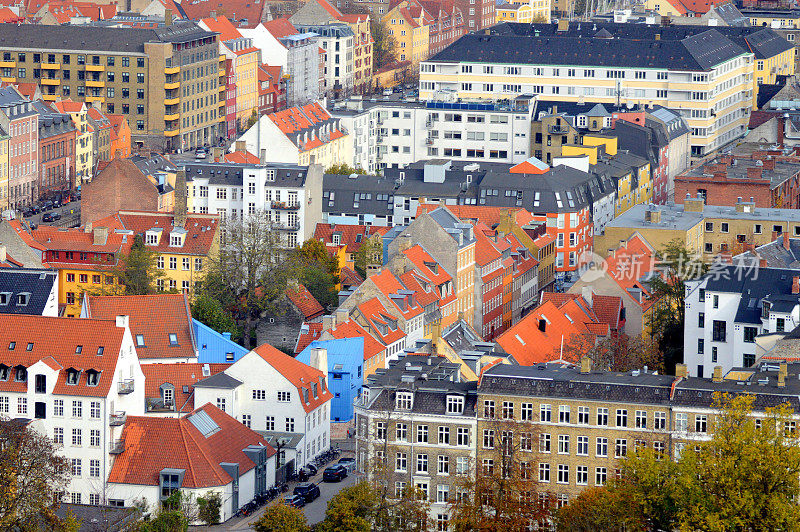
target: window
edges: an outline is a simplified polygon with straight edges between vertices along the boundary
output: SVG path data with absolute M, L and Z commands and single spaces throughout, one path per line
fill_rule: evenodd
M 588 436 L 577 436 L 577 455 L 582 456 L 588 456 L 589 452 L 589 440 Z
M 64 441 L 64 429 L 60 427 L 55 427 L 54 430 L 54 435 L 53 437 L 54 443 L 63 445 Z
M 428 473 L 428 454 L 418 454 L 416 462 L 416 473 Z
M 450 443 L 450 428 L 445 426 L 440 426 L 438 429 L 438 444 L 449 445 Z
M 54 399 L 54 411 L 53 415 L 57 417 L 62 417 L 64 414 L 64 401 L 60 399 L 56 399 L 55 401 Z
M 469 428 L 461 427 L 457 427 L 457 445 L 462 446 L 470 446 Z
M 615 458 L 619 458 L 627 456 L 627 439 L 616 439 L 615 446 Z
M 406 453 L 398 452 L 396 454 L 396 459 L 395 472 L 407 472 L 407 457 Z
M 616 427 L 627 427 L 627 420 L 628 414 L 627 410 L 623 409 L 617 409 L 616 414 Z
M 72 475 L 76 477 L 80 477 L 82 473 L 82 462 L 80 458 L 71 458 L 71 471 Z M 77 494 L 79 499 L 81 494 Z
M 596 440 L 596 457 L 608 457 L 608 439 L 605 437 L 597 437 Z
M 484 400 L 484 417 L 489 418 L 494 418 L 495 412 L 495 406 L 494 401 L 490 400 Z
M 684 432 L 688 431 L 688 413 L 675 413 L 675 430 L 678 432 Z
M 483 459 L 482 464 L 483 475 L 489 476 L 493 475 L 494 471 L 494 460 L 492 459 Z
M 715 294 L 714 296 L 713 294 L 713 304 L 712 304 L 714 309 L 718 309 L 719 307 L 719 295 Z
M 170 333 L 168 334 L 169 344 L 171 346 L 178 346 L 177 334 L 175 333 Z
M 443 475 L 449 475 L 449 457 L 445 455 L 439 455 L 437 458 L 437 470 L 438 474 Z
M 483 434 L 483 448 L 490 449 L 494 448 L 494 439 L 495 431 L 490 429 L 484 429 Z
M 514 406 L 513 402 L 508 401 L 504 401 L 502 405 L 502 415 L 503 419 L 514 419 Z
M 559 405 L 559 423 L 570 423 L 570 406 L 566 405 Z
M 427 425 L 418 425 L 417 428 L 417 440 L 416 438 L 417 443 L 429 443 L 429 433 Z
M 100 445 L 100 431 L 95 429 L 91 429 L 93 430 L 90 430 L 90 443 L 89 445 L 93 447 L 99 447 Z
M 403 423 L 396 423 L 396 435 L 395 440 L 404 442 L 408 440 L 408 428 L 407 424 Z
M 73 428 L 72 431 L 72 437 L 71 442 L 72 446 L 81 446 L 82 444 L 82 429 L 78 428 Z
M 699 312 L 701 313 L 698 313 L 698 328 L 704 328 L 705 319 L 705 315 L 703 312 Z
M 712 341 L 719 342 L 726 342 L 726 322 L 721 320 L 714 320 L 713 323 L 712 337 Z
M 785 319 L 783 318 L 776 318 L 776 332 L 783 332 L 785 329 Z
M 539 463 L 539 482 L 550 482 L 550 464 L 546 463 Z
M 254 390 L 253 389 L 252 394 L 254 400 L 265 400 L 266 398 L 266 391 L 264 390 Z
M 265 430 L 268 431 L 274 431 L 275 429 L 275 420 L 274 416 L 266 416 L 265 423 Z
M 564 464 L 559 464 L 557 471 L 557 482 L 560 484 L 569 484 L 569 466 Z
M 595 486 L 605 486 L 607 479 L 607 467 L 595 467 Z
M 608 426 L 608 408 L 604 407 L 600 407 L 597 411 L 597 425 L 602 426 Z
M 551 453 L 551 438 L 550 434 L 544 433 L 539 434 L 540 452 L 545 453 Z
M 521 419 L 524 421 L 533 421 L 533 403 L 521 403 Z
M 703 354 L 704 352 L 704 339 L 700 338 L 702 339 L 698 339 L 698 343 L 697 350 L 698 354 Z
M 100 417 L 100 402 L 98 401 L 94 401 L 90 402 L 90 418 L 95 419 L 99 419 Z
M 637 410 L 635 414 L 635 428 L 646 429 L 647 427 L 647 412 L 645 411 Z
M 666 430 L 666 412 L 654 412 L 654 429 L 659 430 Z
M 280 402 L 290 402 L 290 392 L 281 391 L 277 391 L 277 401 Z
M 576 485 L 588 485 L 588 466 L 580 465 L 576 467 Z
M 569 454 L 570 440 L 570 435 L 558 435 L 558 454 Z
M 744 343 L 754 343 L 756 337 L 758 333 L 758 329 L 755 327 L 750 327 L 744 326 Z
M 540 404 L 540 421 L 547 422 L 551 422 L 551 405 L 547 404 Z
M 437 485 L 437 494 L 436 503 L 447 503 L 449 494 L 449 485 Z M 445 527 L 444 530 L 448 530 Z M 447 517 L 446 515 L 443 517 Z
M 75 418 L 81 418 L 82 416 L 82 401 L 73 401 L 72 404 L 72 417 Z
M 219 398 L 219 396 L 216 400 L 216 406 L 221 410 L 224 412 L 226 411 L 226 402 L 225 398 Z
M 703 433 L 707 432 L 707 415 L 695 415 L 695 432 L 699 432 Z
M 396 408 L 400 410 L 411 410 L 412 406 L 412 399 L 413 397 L 411 392 L 397 392 L 396 397 Z
M 294 432 L 295 426 L 295 421 L 293 417 L 287 417 L 285 420 L 285 428 L 286 432 Z

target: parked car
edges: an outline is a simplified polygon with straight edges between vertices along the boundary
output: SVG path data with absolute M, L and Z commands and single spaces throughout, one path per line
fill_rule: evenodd
M 393 93 L 391 88 L 386 88 L 388 89 L 384 89 L 383 94 L 385 96 L 391 96 Z
M 323 473 L 323 481 L 328 482 L 336 482 L 340 481 L 348 477 L 347 469 L 344 465 L 338 464 L 337 465 L 326 468 Z
M 53 202 L 49 200 L 47 200 L 41 203 L 41 210 L 42 212 L 53 209 Z
M 311 502 L 320 496 L 320 490 L 317 484 L 311 483 L 303 483 L 296 486 L 293 491 L 293 495 L 300 495 L 304 497 L 306 503 Z
M 22 212 L 22 216 L 25 218 L 27 218 L 35 215 L 36 213 L 29 207 L 27 208 L 25 208 Z
M 338 460 L 337 464 L 342 465 L 346 467 L 348 472 L 352 472 L 355 468 L 356 461 L 354 457 L 343 457 Z
M 306 501 L 303 495 L 292 495 L 288 496 L 284 499 L 286 504 L 297 508 L 301 508 L 305 506 Z
M 42 222 L 52 222 L 61 219 L 61 215 L 59 213 L 55 212 L 47 212 L 49 213 L 45 213 L 42 217 Z

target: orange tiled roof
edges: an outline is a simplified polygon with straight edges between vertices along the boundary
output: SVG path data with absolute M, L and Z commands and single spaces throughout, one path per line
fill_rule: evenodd
M 421 245 L 417 244 L 408 249 L 403 252 L 410 261 L 414 264 L 415 268 L 427 278 L 437 285 L 440 285 L 448 281 L 452 281 L 452 276 L 442 267 L 436 261 Z
M 457 217 L 462 220 L 477 222 L 482 222 L 490 227 L 503 221 L 504 217 L 511 213 L 512 220 L 518 225 L 523 226 L 530 222 L 533 218 L 532 214 L 525 209 L 521 208 L 498 207 L 474 205 L 445 205 L 444 207 L 454 214 Z M 442 206 L 434 204 L 422 204 L 418 206 L 417 217 L 423 212 L 430 212 Z
M 125 444 L 125 450 L 115 458 L 108 479 L 109 483 L 116 483 L 151 486 L 159 486 L 160 471 L 166 468 L 184 469 L 183 488 L 216 487 L 226 485 L 233 480 L 219 464 L 228 462 L 239 464 L 239 473 L 244 474 L 255 466 L 242 450 L 251 445 L 268 447 L 267 456 L 271 456 L 276 452 L 263 437 L 243 424 L 209 403 L 183 418 L 172 418 L 133 416 L 127 418 L 122 434 Z M 197 412 L 204 412 L 220 429 L 204 436 L 190 420 Z
M 223 371 L 232 364 L 218 363 L 211 364 L 191 363 L 163 363 L 161 364 L 142 364 L 141 368 L 145 378 L 145 398 L 161 398 L 161 392 L 160 387 L 164 384 L 172 384 L 174 388 L 174 397 L 176 412 L 187 413 L 195 409 L 194 404 L 194 392 L 193 385 L 199 381 Z M 209 375 L 203 375 L 203 368 L 206 364 L 209 369 Z M 184 393 L 183 387 L 188 385 L 188 393 Z
M 181 2 L 180 5 L 190 20 L 198 20 L 210 17 L 213 12 L 218 12 L 224 7 L 225 12 L 231 14 L 236 19 L 232 21 L 239 27 L 250 28 L 254 28 L 261 22 L 263 9 L 266 4 L 265 2 L 256 2 L 252 0 L 228 0 L 222 5 L 216 0 L 194 0 L 190 2 Z
M 108 396 L 115 373 L 125 330 L 116 326 L 115 320 L 56 318 L 24 315 L 0 314 L 0 363 L 12 368 L 8 379 L 0 382 L 0 391 L 25 392 L 29 384 L 15 381 L 13 368 L 18 365 L 29 368 L 38 361 L 48 359 L 44 362 L 53 369 L 60 369 L 53 391 L 57 395 L 104 397 Z M 66 384 L 67 371 L 70 367 L 81 371 L 77 384 Z M 88 385 L 87 370 L 99 371 L 98 385 Z
M 263 26 L 277 39 L 290 35 L 295 35 L 299 33 L 297 30 L 287 18 L 278 18 L 267 22 L 263 22 Z
M 376 296 L 359 305 L 358 310 L 370 324 L 370 328 L 378 339 L 385 345 L 390 345 L 406 336 L 402 329 L 398 326 L 393 329 L 390 323 L 399 319 L 388 311 Z M 380 330 L 385 327 L 387 332 L 385 334 Z
M 303 406 L 306 412 L 311 412 L 334 397 L 326 385 L 322 386 L 320 380 L 328 378 L 326 374 L 287 355 L 268 344 L 264 344 L 252 350 L 257 354 L 296 387 L 302 400 L 305 391 L 308 397 L 308 402 L 303 402 Z M 313 393 L 313 384 L 317 385 L 317 395 Z
M 246 164 L 260 164 L 260 161 L 259 157 L 249 152 L 244 152 L 234 151 L 236 152 L 226 153 L 224 156 L 225 162 L 231 163 Z
M 423 308 L 439 300 L 438 292 L 435 285 L 418 272 L 413 269 L 400 275 L 400 280 L 407 289 L 415 292 L 415 297 L 419 303 Z
M 241 38 L 241 34 L 226 16 L 222 15 L 215 18 L 205 18 L 201 20 L 209 29 L 211 31 L 219 33 L 219 41 L 221 42 Z
M 152 295 L 102 296 L 88 296 L 87 303 L 89 318 L 113 319 L 117 316 L 125 315 L 129 316 L 129 325 L 139 359 L 176 358 L 196 358 L 195 341 L 188 299 L 185 294 L 156 294 Z M 169 334 L 176 334 L 177 345 L 171 345 Z M 144 346 L 138 345 L 138 335 L 142 335 Z
M 304 322 L 301 327 L 294 351 L 296 355 L 303 351 L 312 341 L 319 339 L 322 332 L 323 322 Z
M 656 270 L 657 262 L 656 252 L 650 244 L 636 233 L 622 246 L 610 253 L 605 262 L 607 269 L 607 273 L 625 292 L 635 289 L 642 290 L 643 298 L 637 303 L 646 311 L 656 302 L 650 298 L 649 285 L 641 283 L 639 279 L 643 276 Z
M 81 102 L 74 101 L 69 98 L 54 102 L 52 104 L 58 112 L 63 113 L 80 113 L 85 108 L 85 104 Z
M 382 293 L 392 302 L 395 311 L 399 313 L 407 320 L 424 313 L 424 309 L 414 296 L 399 293 L 408 290 L 390 270 L 385 269 L 369 278 Z M 401 300 L 396 297 L 391 296 L 401 296 Z
M 342 323 L 337 325 L 328 332 L 336 339 L 342 339 L 360 337 L 364 339 L 364 360 L 367 360 L 383 351 L 386 348 L 378 341 L 365 329 L 354 320 L 350 319 Z
M 302 145 L 301 150 L 306 151 L 318 147 L 324 144 L 312 128 L 318 124 L 328 121 L 332 118 L 328 113 L 318 102 L 300 107 L 293 107 L 274 113 L 267 115 L 270 119 L 280 130 L 284 134 L 288 136 L 305 132 L 307 130 L 312 130 L 308 140 Z M 330 132 L 330 141 L 334 140 L 343 136 L 342 132 L 333 128 Z M 291 141 L 295 142 L 294 136 Z
M 308 289 L 303 284 L 298 284 L 297 290 L 291 289 L 286 289 L 286 295 L 295 306 L 304 316 L 305 320 L 310 320 L 318 317 L 324 314 L 324 309 L 321 304 L 317 301 Z
M 340 282 L 343 286 L 354 287 L 360 286 L 364 282 L 364 278 L 351 268 L 345 267 L 340 268 Z
M 158 245 L 146 245 L 151 249 L 163 253 L 207 256 L 211 250 L 219 225 L 217 215 L 194 214 L 188 214 L 184 228 L 186 232 L 183 247 L 170 246 L 170 234 L 173 230 L 174 217 L 173 213 L 126 211 L 121 211 L 116 214 L 95 222 L 95 226 L 107 225 L 115 229 L 131 230 L 136 234 L 144 234 L 151 229 L 161 229 L 162 233 Z
M 0 10 L 0 23 L 20 23 L 25 21 L 24 17 L 21 17 L 9 8 L 7 7 L 2 7 Z

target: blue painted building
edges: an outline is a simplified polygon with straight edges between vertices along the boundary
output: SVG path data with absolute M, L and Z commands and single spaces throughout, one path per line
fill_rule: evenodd
M 327 350 L 328 379 L 328 389 L 335 395 L 331 402 L 331 422 L 346 422 L 352 420 L 354 414 L 353 403 L 362 391 L 363 381 L 364 338 L 359 337 L 346 339 L 326 340 L 317 340 L 312 342 L 300 353 L 295 358 L 301 362 L 311 365 L 311 353 L 313 348 L 323 348 Z
M 192 319 L 194 333 L 197 345 L 198 359 L 198 363 L 232 363 L 238 360 L 250 351 L 230 339 L 230 333 L 220 333 L 203 324 L 196 319 Z

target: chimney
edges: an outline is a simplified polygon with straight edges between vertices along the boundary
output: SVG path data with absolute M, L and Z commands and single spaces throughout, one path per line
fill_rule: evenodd
M 783 375 L 784 377 L 788 376 L 788 365 L 786 362 L 782 362 L 779 366 L 779 375 Z
M 7 247 L 4 245 L 0 245 L 0 262 L 5 262 L 7 259 Z
M 381 266 L 376 264 L 369 264 L 366 268 L 367 279 L 368 278 L 381 272 Z
M 747 178 L 750 179 L 759 179 L 762 177 L 762 173 L 763 167 L 751 167 L 747 168 Z
M 335 323 L 337 326 L 342 324 L 349 320 L 349 310 L 341 308 L 337 308 L 334 313 Z
M 267 163 L 267 150 L 265 149 L 261 149 L 260 152 L 259 160 L 262 165 Z
M 173 22 L 173 13 L 171 9 L 167 9 L 166 8 L 164 17 L 165 21 L 165 26 L 171 26 Z
M 335 326 L 335 317 L 332 315 L 324 315 L 322 318 L 322 327 L 323 331 L 327 331 L 331 329 Z
M 581 290 L 582 296 L 590 308 L 593 306 L 593 289 L 589 286 L 583 286 Z
M 107 242 L 108 238 L 108 227 L 95 227 L 93 230 L 93 245 L 98 246 L 105 246 Z
M 398 238 L 398 253 L 402 253 L 407 250 L 411 248 L 411 235 L 405 234 L 401 234 Z
M 675 373 L 676 377 L 687 378 L 688 376 L 688 366 L 685 364 L 676 364 Z
M 327 377 L 328 373 L 328 369 L 327 350 L 324 348 L 315 347 L 311 349 L 310 358 L 310 365 L 315 368 L 319 370 Z
M 783 241 L 783 246 L 786 251 L 790 250 L 789 232 L 784 232 L 782 233 Z
M 591 373 L 592 369 L 592 359 L 587 356 L 582 356 L 580 362 L 580 374 L 587 374 Z
M 777 378 L 777 386 L 781 388 L 785 387 L 785 383 L 786 375 L 782 373 L 779 372 Z
M 796 294 L 794 295 L 800 294 L 800 276 L 794 276 L 792 280 L 792 294 Z
M 722 370 L 721 366 L 718 365 L 714 367 L 712 381 L 715 383 L 719 383 L 723 382 Z
M 180 168 L 176 174 L 174 196 L 174 226 L 184 228 L 186 224 L 187 216 L 187 190 L 185 169 Z
M 215 162 L 224 162 L 224 152 L 222 147 L 212 147 L 212 161 Z
M 240 140 L 236 140 L 234 146 L 234 151 L 237 152 L 246 152 L 247 148 L 246 147 L 246 141 Z
M 116 321 L 116 327 L 123 328 L 125 328 L 129 326 L 129 316 L 127 315 L 117 315 L 115 319 Z
M 767 261 L 767 259 L 761 258 L 759 260 L 759 267 L 762 268 L 766 268 L 768 264 Z
M 703 197 L 698 194 L 698 198 L 693 198 L 687 194 L 687 198 L 684 201 L 684 212 L 697 212 L 702 213 L 704 209 L 704 201 Z
M 766 157 L 768 158 L 762 160 L 763 167 L 762 165 L 763 170 L 765 170 L 774 171 L 775 167 L 775 159 L 770 156 Z
M 92 233 L 93 229 L 93 224 L 90 222 L 84 226 L 84 232 L 87 233 Z
M 771 236 L 771 241 L 775 242 L 778 238 L 778 232 L 776 231 L 772 231 Z

